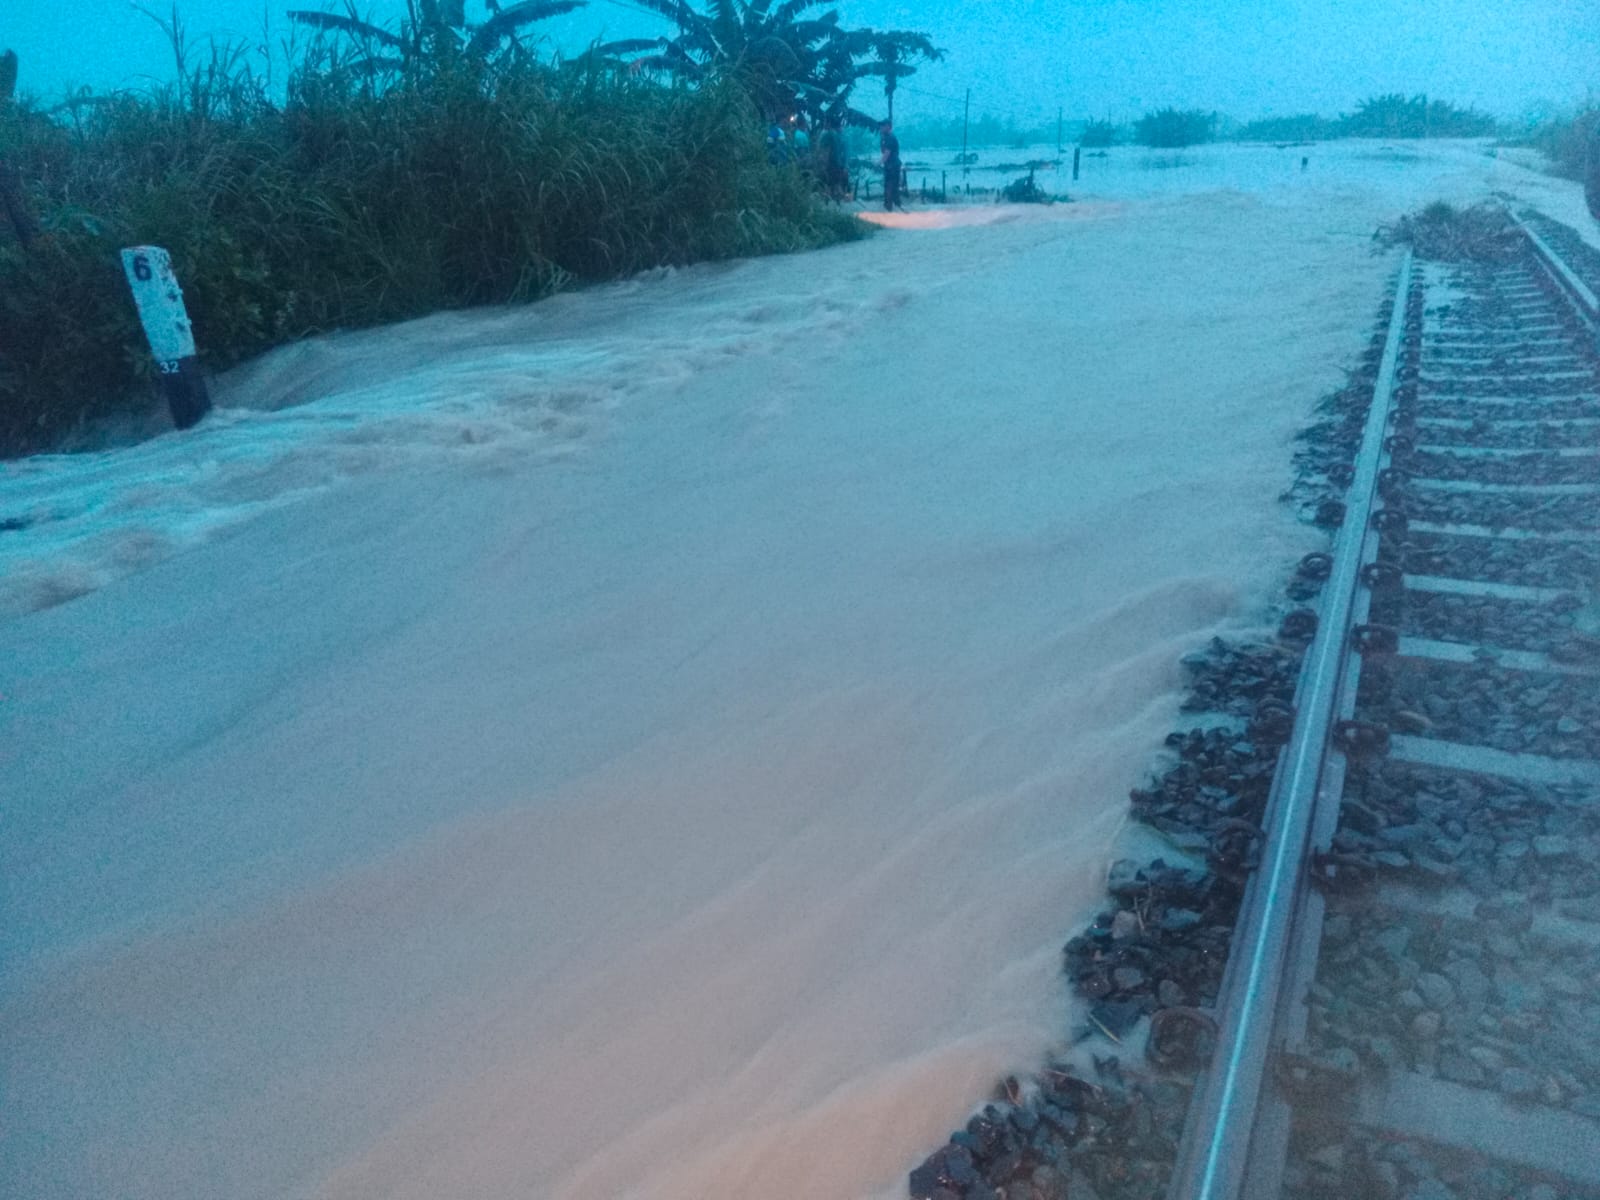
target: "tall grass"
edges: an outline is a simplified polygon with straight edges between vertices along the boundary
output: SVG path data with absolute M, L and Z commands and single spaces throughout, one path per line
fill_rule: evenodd
M 1584 180 L 1591 163 L 1591 145 L 1600 130 L 1600 108 L 1590 105 L 1570 118 L 1549 121 L 1534 129 L 1529 136 L 1528 143 L 1543 152 L 1550 161 L 1552 170 L 1557 174 L 1573 180 Z
M 402 319 L 445 308 L 533 300 L 574 283 L 611 278 L 652 267 L 811 247 L 861 235 L 861 223 L 823 209 L 800 172 L 767 164 L 761 126 L 742 90 L 714 83 L 668 88 L 590 63 L 559 68 L 525 61 L 495 64 L 459 58 L 380 87 L 355 57 L 320 44 L 296 69 L 284 99 L 274 100 L 243 58 L 220 46 L 192 66 L 180 55 L 181 79 L 163 92 L 80 101 L 49 113 L 23 101 L 0 109 L 0 158 L 14 165 L 43 234 L 26 246 L 0 229 L 0 453 L 17 454 L 57 444 L 85 420 L 147 401 L 147 358 L 117 259 L 120 246 L 154 242 L 171 250 L 206 364 L 216 369 L 309 333 Z

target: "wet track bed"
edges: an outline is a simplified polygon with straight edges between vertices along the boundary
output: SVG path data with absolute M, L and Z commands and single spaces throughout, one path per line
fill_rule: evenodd
M 1497 658 L 1463 664 L 1431 657 L 1458 643 L 1443 642 L 1439 651 L 1431 646 L 1401 646 L 1417 656 L 1369 664 L 1363 675 L 1357 718 L 1377 723 L 1390 730 L 1485 746 L 1509 752 L 1594 759 L 1600 752 L 1600 691 L 1588 672 L 1558 673 L 1530 668 L 1526 660 L 1505 667 Z
M 1373 604 L 1373 616 L 1378 620 L 1398 629 L 1402 636 L 1438 641 L 1464 638 L 1474 646 L 1473 653 L 1490 662 L 1507 650 L 1557 653 L 1557 648 L 1568 644 L 1571 627 L 1567 616 L 1553 606 L 1493 596 L 1468 596 L 1417 591 L 1408 595 L 1403 603 Z M 1574 655 L 1590 653 L 1578 643 Z
M 1600 577 L 1600 539 L 1589 541 L 1569 539 L 1558 555 L 1551 555 L 1541 540 L 1489 535 L 1433 533 L 1414 526 L 1407 532 L 1404 564 L 1420 575 L 1535 587 L 1575 592 Z
M 1302 479 L 1288 498 L 1336 536 L 1332 551 L 1300 564 L 1277 638 L 1246 646 L 1218 643 L 1187 661 L 1198 727 L 1169 738 L 1172 760 L 1132 798 L 1134 816 L 1165 839 L 1171 854 L 1111 869 L 1111 907 L 1065 949 L 1065 967 L 1086 1012 L 1071 1046 L 1036 1080 L 1007 1080 L 973 1122 L 911 1175 L 911 1196 L 936 1200 L 1271 1200 L 1506 1200 L 1600 1200 L 1600 694 L 1600 377 L 1592 282 L 1600 279 L 1600 256 L 1542 218 L 1513 228 L 1485 262 L 1407 261 L 1399 293 L 1349 387 L 1326 402 L 1297 459 Z
M 1417 264 L 1379 489 L 1379 571 L 1367 577 L 1371 620 L 1389 629 L 1363 661 L 1354 713 L 1370 752 L 1346 756 L 1343 795 L 1331 841 L 1312 855 L 1321 929 L 1299 931 L 1317 947 L 1297 1046 L 1316 1085 L 1290 1108 L 1291 1135 L 1281 1194 L 1296 1197 L 1600 1196 L 1600 890 L 1594 865 L 1600 850 L 1600 592 L 1600 487 L 1596 486 L 1600 429 L 1583 420 L 1596 398 L 1594 315 L 1542 238 L 1514 261 L 1483 265 Z

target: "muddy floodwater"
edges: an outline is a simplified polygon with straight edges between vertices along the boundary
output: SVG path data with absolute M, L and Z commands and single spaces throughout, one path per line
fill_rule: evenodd
M 1085 176 L 1070 205 L 915 210 L 867 242 L 815 254 L 661 273 L 519 309 L 461 313 L 288 347 L 217 381 L 218 412 L 195 432 L 0 468 L 0 758 L 7 808 L 0 840 L 0 1075 L 4 1081 L 0 1193 L 38 1200 L 473 1196 L 578 1199 L 890 1194 L 1005 1072 L 1035 1064 L 1070 1025 L 1060 948 L 1099 902 L 1128 799 L 1177 717 L 1181 658 L 1219 631 L 1260 627 L 1287 568 L 1322 539 L 1285 504 L 1295 433 L 1362 351 L 1396 259 L 1372 245 L 1374 228 L 1423 202 L 1509 192 L 1571 221 L 1576 191 L 1467 142 L 1397 149 L 1372 142 L 1292 150 L 1212 146 L 1173 166 L 1124 149 Z

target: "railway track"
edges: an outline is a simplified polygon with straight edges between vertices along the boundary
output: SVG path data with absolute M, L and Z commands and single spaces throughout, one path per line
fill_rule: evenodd
M 1307 565 L 1326 580 L 1318 608 L 1294 615 L 1288 634 L 1311 635 L 1258 851 L 1215 1008 L 1158 1014 L 1155 1036 L 1215 1041 L 1195 1087 L 1168 1192 L 1170 1200 L 1600 1198 L 1600 701 L 1600 306 L 1591 287 L 1530 220 L 1508 216 L 1519 236 L 1515 249 L 1473 264 L 1407 257 L 1333 553 Z
M 1113 904 L 1065 948 L 1064 967 L 1088 1016 L 1073 1041 L 1033 1079 L 1002 1081 L 990 1102 L 910 1175 L 915 1200 L 1600 1200 L 1600 340 L 1600 256 L 1571 231 L 1534 214 L 1506 214 L 1469 262 L 1408 255 L 1374 341 L 1348 386 L 1325 402 L 1297 460 L 1318 523 L 1336 531 L 1330 553 L 1307 556 L 1288 591 L 1294 603 L 1276 638 L 1257 644 L 1220 643 L 1188 659 L 1197 728 L 1170 736 L 1166 772 L 1132 794 L 1134 816 L 1172 846 L 1163 859 L 1115 864 L 1107 884 Z

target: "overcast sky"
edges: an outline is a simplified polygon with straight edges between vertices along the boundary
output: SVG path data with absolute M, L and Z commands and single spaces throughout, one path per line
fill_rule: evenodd
M 1595 0 L 958 0 L 845 0 L 837 5 L 846 24 L 918 29 L 929 33 L 949 57 L 908 82 L 896 105 L 901 118 L 959 114 L 964 90 L 972 88 L 974 114 L 1011 115 L 1024 122 L 1053 118 L 1059 105 L 1069 117 L 1093 115 L 1125 120 L 1164 104 L 1211 109 L 1242 119 L 1309 111 L 1335 114 L 1366 96 L 1389 91 L 1420 92 L 1516 118 L 1541 105 L 1569 106 L 1600 90 L 1600 3 Z M 123 0 L 4 0 L 0 7 L 0 43 L 20 52 L 24 88 L 52 98 L 72 83 L 103 88 L 171 75 L 170 56 L 158 28 Z M 548 24 L 554 45 L 575 49 L 591 38 L 654 35 L 669 26 L 623 0 L 592 0 L 588 9 Z M 179 6 L 194 34 L 231 34 L 261 40 L 263 6 L 259 0 L 188 0 Z M 402 0 L 358 0 L 358 6 L 383 20 L 404 11 Z M 319 7 L 316 0 L 268 4 L 280 36 L 288 7 Z M 857 96 L 861 108 L 881 107 L 881 91 L 868 86 Z M 469 0 L 469 15 L 481 12 L 481 0 Z

